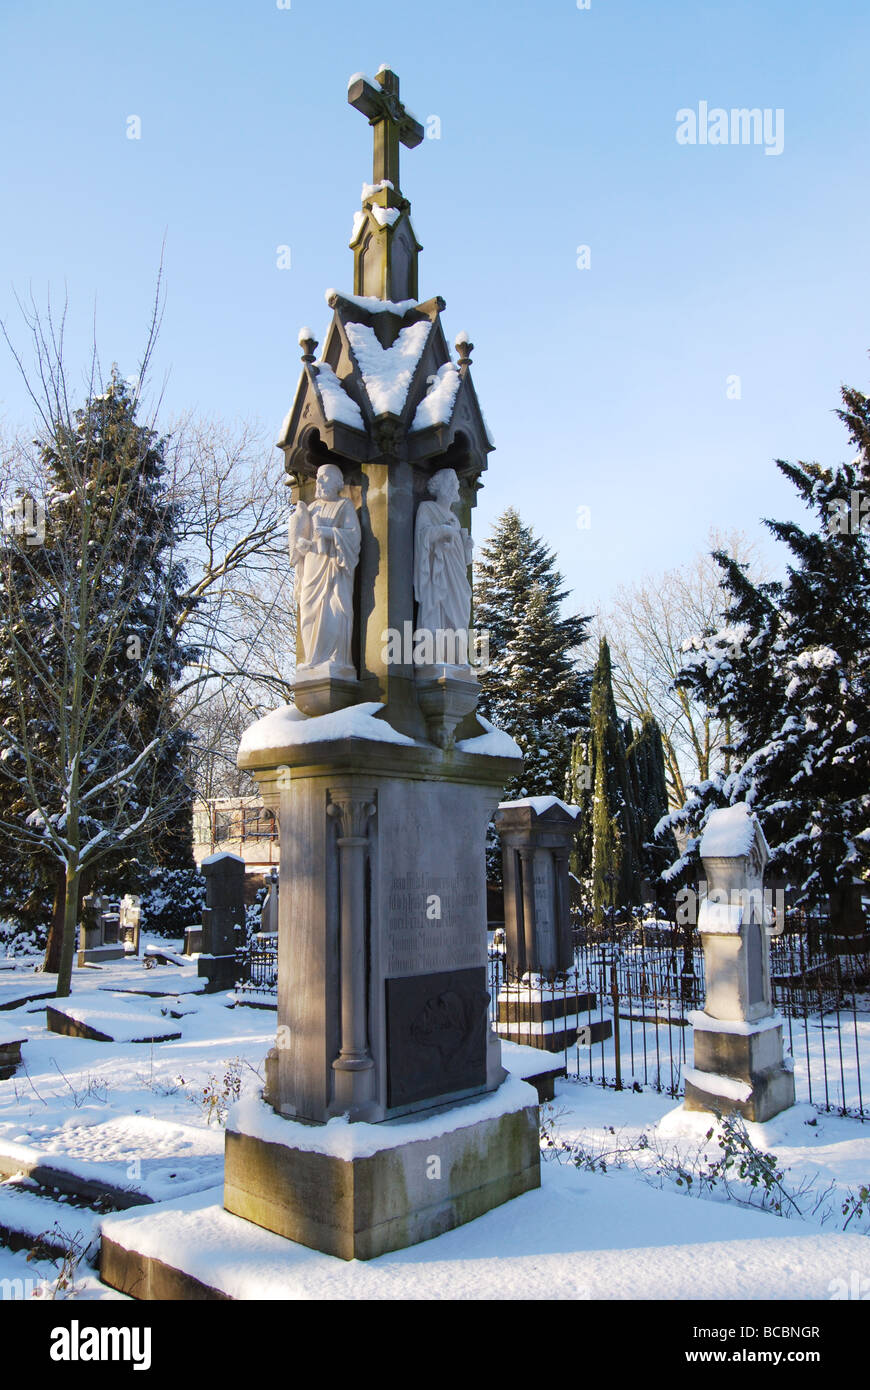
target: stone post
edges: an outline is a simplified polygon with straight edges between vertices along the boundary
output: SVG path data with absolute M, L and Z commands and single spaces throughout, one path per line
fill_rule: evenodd
M 201 870 L 206 880 L 206 905 L 202 913 L 202 950 L 198 962 L 198 974 L 207 980 L 206 992 L 213 992 L 234 987 L 236 976 L 235 951 L 235 932 L 237 926 L 243 927 L 245 922 L 244 890 L 245 866 L 243 858 L 228 852 L 221 852 L 202 860 Z
M 765 905 L 763 879 L 769 852 L 760 824 L 744 802 L 712 813 L 699 846 L 708 889 L 698 912 L 698 926 L 705 957 L 706 991 L 705 1010 L 688 1015 L 694 1029 L 694 1067 L 686 1069 L 686 1110 L 736 1112 L 753 1121 L 765 1121 L 795 1103 L 794 1077 L 783 1054 L 782 1020 L 773 1007 L 770 982 L 769 931 L 771 916 Z

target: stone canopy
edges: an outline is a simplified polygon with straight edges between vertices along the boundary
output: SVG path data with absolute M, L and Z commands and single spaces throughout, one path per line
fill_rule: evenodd
M 291 485 L 313 476 L 324 461 L 338 461 L 349 480 L 361 465 L 386 458 L 406 460 L 419 466 L 452 467 L 467 486 L 475 489 L 493 448 L 470 374 L 470 344 L 460 338 L 458 363 L 452 358 L 440 318 L 446 302 L 438 296 L 421 303 L 382 301 L 328 290 L 325 298 L 334 312 L 320 358 L 314 361 L 315 339 L 303 339 L 303 367 L 293 404 L 278 439 Z

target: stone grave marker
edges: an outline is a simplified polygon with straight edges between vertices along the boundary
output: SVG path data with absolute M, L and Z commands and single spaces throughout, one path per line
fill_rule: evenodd
M 685 1109 L 739 1113 L 751 1120 L 764 1122 L 795 1103 L 794 1077 L 783 1055 L 782 1020 L 773 1007 L 770 980 L 769 913 L 764 894 L 764 870 L 770 853 L 757 818 L 743 802 L 711 813 L 699 847 L 708 889 L 698 911 L 698 927 L 705 955 L 706 995 L 704 1010 L 688 1015 L 694 1030 L 694 1067 L 686 1069 Z

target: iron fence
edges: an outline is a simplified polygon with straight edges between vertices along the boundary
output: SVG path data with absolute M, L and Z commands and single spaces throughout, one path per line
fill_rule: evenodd
M 676 926 L 641 913 L 613 915 L 596 928 L 584 913 L 575 914 L 573 966 L 562 977 L 508 980 L 503 943 L 495 942 L 489 952 L 490 1005 L 495 1029 L 504 1039 L 557 1055 L 568 1076 L 616 1089 L 653 1089 L 677 1097 L 683 1093 L 684 1068 L 692 1063 L 691 1011 L 703 1009 L 705 996 L 704 954 L 695 928 Z M 793 1060 L 797 1100 L 864 1120 L 870 1117 L 862 1071 L 870 1062 L 870 936 L 854 937 L 843 952 L 843 942 L 832 938 L 824 912 L 788 912 L 784 934 L 771 938 L 771 983 L 774 1004 L 782 1016 L 784 1045 Z

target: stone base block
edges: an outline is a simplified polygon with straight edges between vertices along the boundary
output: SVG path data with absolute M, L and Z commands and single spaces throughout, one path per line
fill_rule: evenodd
M 360 684 L 354 667 L 325 663 L 318 666 L 298 666 L 293 686 L 295 705 L 305 714 L 315 717 L 334 712 L 358 702 L 360 697 Z
M 81 967 L 90 964 L 99 964 L 124 959 L 126 955 L 125 949 L 121 944 L 80 949 L 77 954 L 77 965 Z
M 201 953 L 202 948 L 202 938 L 203 934 L 201 926 L 190 926 L 184 929 L 184 936 L 183 955 L 190 956 Z
M 205 993 L 218 992 L 233 989 L 236 983 L 237 966 L 234 955 L 217 956 L 211 955 L 199 955 L 197 965 L 197 972 L 199 977 L 206 980 Z
M 727 1024 L 707 1019 L 705 1015 L 695 1014 L 691 1020 L 694 1024 L 694 1067 L 686 1071 L 685 1105 L 687 1110 L 731 1112 L 735 1111 L 751 1121 L 764 1122 L 795 1103 L 794 1076 L 783 1062 L 782 1023 L 774 1018 L 755 1025 L 736 1025 L 739 1031 L 725 1031 Z M 705 1022 L 714 1022 L 716 1027 L 704 1027 Z
M 612 1036 L 611 1019 L 590 1016 L 597 1005 L 595 993 L 571 991 L 563 993 L 521 986 L 504 988 L 497 997 L 495 1031 L 503 1039 L 552 1052 L 559 1052 L 578 1043 L 582 1046 L 591 1046 Z
M 411 1123 L 364 1124 L 312 1127 L 279 1118 L 261 1101 L 242 1103 L 226 1133 L 224 1209 L 289 1239 L 343 1259 L 369 1259 L 425 1241 L 472 1220 L 504 1202 L 540 1186 L 539 1118 L 534 1095 L 522 1082 L 508 1080 L 501 1106 L 495 1093 L 484 1101 L 453 1106 Z
M 21 1049 L 24 1039 L 6 1039 L 0 1038 L 0 1080 L 7 1079 L 14 1075 L 21 1062 Z

